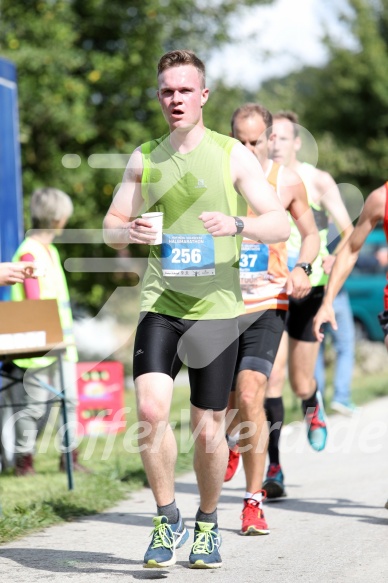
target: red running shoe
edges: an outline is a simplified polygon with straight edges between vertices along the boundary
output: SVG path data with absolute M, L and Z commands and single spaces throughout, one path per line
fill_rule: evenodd
M 240 518 L 242 519 L 242 524 L 241 535 L 265 535 L 270 533 L 263 511 L 261 507 L 261 502 L 251 498 L 252 499 L 244 499 L 244 507 Z M 263 501 L 265 497 L 265 493 L 263 494 Z
M 224 479 L 224 482 L 228 482 L 239 472 L 242 467 L 242 458 L 237 444 L 233 449 L 229 449 L 229 456 L 228 463 Z
M 284 476 L 280 464 L 270 463 L 267 472 L 266 478 L 263 484 L 263 490 L 265 490 L 267 499 L 273 499 L 282 497 L 286 495 L 284 485 Z

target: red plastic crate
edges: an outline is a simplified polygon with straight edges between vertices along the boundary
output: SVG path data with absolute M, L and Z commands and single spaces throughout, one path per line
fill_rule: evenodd
M 108 362 L 77 362 L 78 382 L 78 398 L 77 417 L 84 430 L 84 435 L 103 435 L 125 431 L 124 396 L 124 371 L 122 363 L 114 361 Z

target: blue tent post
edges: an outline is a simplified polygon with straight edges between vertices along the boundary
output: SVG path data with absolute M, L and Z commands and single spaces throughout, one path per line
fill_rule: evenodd
M 17 80 L 16 68 L 12 63 L 0 57 L 0 261 L 11 261 L 13 255 L 23 238 L 23 215 L 22 192 L 21 163 L 19 136 L 19 126 Z M 10 300 L 9 287 L 0 287 L 0 300 Z

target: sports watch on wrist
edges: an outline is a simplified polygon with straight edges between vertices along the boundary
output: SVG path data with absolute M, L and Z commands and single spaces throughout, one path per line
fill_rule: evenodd
M 307 276 L 310 276 L 312 272 L 312 267 L 310 263 L 300 262 L 302 263 L 296 263 L 294 267 L 298 267 L 302 268 L 305 272 Z
M 236 231 L 237 232 L 233 235 L 231 236 L 236 236 L 234 235 L 239 234 L 243 231 L 244 227 L 244 222 L 238 217 L 233 217 L 235 221 Z

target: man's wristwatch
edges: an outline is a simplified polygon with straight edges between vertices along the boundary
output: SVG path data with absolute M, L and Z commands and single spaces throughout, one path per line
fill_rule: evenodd
M 236 231 L 236 232 L 233 236 L 237 235 L 235 234 L 239 234 L 243 231 L 244 227 L 244 222 L 238 217 L 233 217 L 235 221 Z
M 300 263 L 296 263 L 294 267 L 298 267 L 302 268 L 305 272 L 307 276 L 310 276 L 312 272 L 312 267 L 310 263 L 306 263 L 302 262 Z

